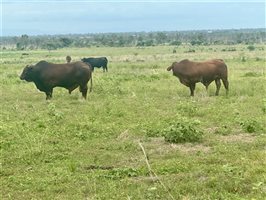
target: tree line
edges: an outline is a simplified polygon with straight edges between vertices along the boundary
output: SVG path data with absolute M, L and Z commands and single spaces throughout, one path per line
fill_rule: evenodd
M 213 30 L 191 31 L 172 31 L 150 32 L 138 32 L 116 33 L 73 34 L 57 35 L 51 35 L 29 36 L 26 34 L 19 36 L 15 36 L 1 37 L 0 45 L 1 49 L 15 49 L 19 50 L 36 49 L 46 49 L 51 50 L 68 47 L 82 47 L 99 46 L 118 47 L 143 46 L 170 45 L 178 46 L 182 44 L 199 45 L 210 45 L 215 44 L 220 45 L 250 44 L 248 45 L 259 44 L 264 44 L 266 41 L 265 29 L 233 29 L 229 30 Z

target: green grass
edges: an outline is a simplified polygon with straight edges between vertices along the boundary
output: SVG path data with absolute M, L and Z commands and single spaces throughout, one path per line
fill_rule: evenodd
M 145 148 L 152 169 L 171 194 L 176 199 L 264 199 L 266 194 L 265 125 L 266 100 L 265 93 L 265 52 L 260 50 L 248 51 L 246 45 L 233 46 L 237 51 L 223 51 L 230 46 L 177 47 L 177 53 L 172 53 L 174 46 L 163 46 L 144 48 L 113 48 L 63 49 L 49 52 L 44 50 L 28 51 L 29 56 L 22 56 L 23 51 L 3 51 L 0 72 L 0 100 L 1 104 L 0 121 L 1 149 L 1 199 L 171 199 L 168 193 L 159 181 L 152 181 L 141 149 L 138 144 L 139 140 Z M 78 60 L 83 57 L 94 56 L 107 56 L 109 60 L 109 73 L 103 73 L 101 69 L 96 69 L 93 75 L 93 92 L 89 94 L 86 101 L 82 100 L 80 92 L 76 90 L 69 96 L 67 89 L 55 88 L 52 101 L 46 101 L 44 93 L 38 91 L 34 85 L 20 80 L 19 76 L 23 68 L 28 64 L 34 64 L 41 60 L 59 63 L 65 62 L 66 55 L 71 55 L 73 60 Z M 211 84 L 207 94 L 203 85 L 197 84 L 194 98 L 189 97 L 189 90 L 165 69 L 174 61 L 178 61 L 186 58 L 193 60 L 204 60 L 214 58 L 223 58 L 228 66 L 230 88 L 229 95 L 225 96 L 225 90 L 222 85 L 219 97 L 214 96 L 215 84 Z M 201 139 L 195 143 L 182 143 L 172 144 L 164 140 L 162 133 L 175 123 L 185 122 L 189 125 L 196 124 L 195 128 L 201 132 Z M 195 53 L 184 53 L 190 48 L 195 49 Z

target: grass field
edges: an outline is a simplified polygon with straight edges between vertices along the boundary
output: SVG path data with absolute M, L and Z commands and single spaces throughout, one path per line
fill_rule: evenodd
M 231 46 L 207 46 L 195 47 L 181 46 L 176 49 L 178 53 L 172 54 L 174 46 L 161 46 L 141 48 L 106 48 L 62 49 L 49 52 L 44 50 L 27 51 L 28 55 L 22 55 L 25 51 L 11 51 L 6 50 L 1 53 L 0 82 L 0 100 L 1 104 L 0 123 L 1 147 L 1 199 L 125 199 L 182 199 L 186 200 L 203 199 L 266 199 L 266 160 L 265 115 L 266 111 L 265 82 L 265 46 L 255 45 L 256 49 L 252 51 L 247 50 L 247 45 L 234 46 L 235 51 L 230 51 Z M 88 95 L 88 100 L 82 100 L 80 92 L 76 89 L 70 96 L 64 88 L 55 88 L 52 101 L 45 101 L 45 94 L 37 90 L 34 84 L 19 80 L 19 76 L 23 68 L 28 64 L 34 64 L 41 60 L 59 63 L 65 62 L 66 55 L 71 55 L 73 61 L 90 56 L 106 56 L 109 61 L 109 73 L 103 73 L 101 69 L 95 69 L 93 76 L 93 92 Z M 228 67 L 230 88 L 229 95 L 225 96 L 225 90 L 222 85 L 219 97 L 214 96 L 215 84 L 211 84 L 207 94 L 202 84 L 196 84 L 195 97 L 190 97 L 189 89 L 181 84 L 166 68 L 174 61 L 178 61 L 186 58 L 199 61 L 215 58 L 224 59 Z M 171 143 L 165 139 L 168 134 L 180 133 L 180 127 L 194 138 L 199 138 L 196 142 Z M 144 147 L 151 169 L 156 174 L 151 177 L 140 143 Z M 196 52 L 186 52 L 192 47 Z M 188 137 L 185 132 L 184 139 Z

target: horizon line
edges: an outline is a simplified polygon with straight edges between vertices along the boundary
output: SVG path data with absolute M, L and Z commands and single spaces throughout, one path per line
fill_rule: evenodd
M 251 30 L 264 29 L 265 33 L 266 31 L 266 27 L 259 27 L 255 28 L 229 28 L 203 29 L 197 29 L 171 30 L 166 30 L 160 31 L 162 30 L 152 31 L 128 31 L 110 32 L 97 32 L 79 33 L 67 33 L 49 34 L 29 34 L 25 33 L 18 35 L 1 35 L 0 37 L 19 37 L 22 35 L 26 35 L 35 37 L 42 36 L 51 36 L 70 35 L 88 35 L 107 34 L 114 34 L 133 33 L 143 33 L 162 32 L 189 32 L 198 31 L 196 32 L 205 31 L 221 31 L 240 30 Z

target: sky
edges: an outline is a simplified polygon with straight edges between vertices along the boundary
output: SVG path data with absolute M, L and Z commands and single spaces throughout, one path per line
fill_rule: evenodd
M 265 0 L 214 0 L 210 1 L 206 0 L 170 1 L 158 1 L 116 0 L 95 1 L 75 0 L 1 0 L 1 36 L 19 36 L 23 34 L 34 35 L 77 34 L 114 32 L 169 31 L 196 30 L 230 29 L 253 28 L 265 28 Z

